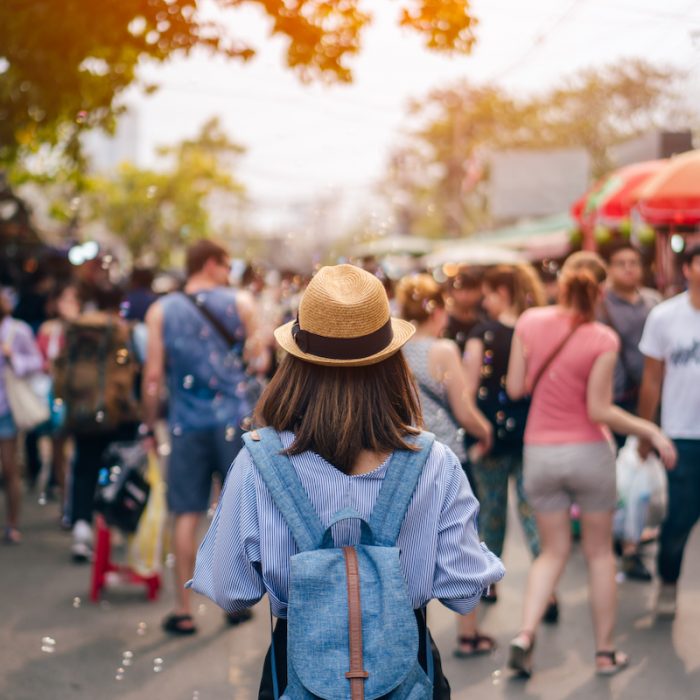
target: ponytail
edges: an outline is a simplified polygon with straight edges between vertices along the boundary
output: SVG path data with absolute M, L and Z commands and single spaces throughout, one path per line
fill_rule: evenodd
M 597 254 L 585 251 L 572 254 L 564 264 L 560 280 L 561 304 L 575 311 L 583 321 L 590 321 L 594 320 L 600 292 L 600 287 L 607 277 L 607 270 L 603 261 Z

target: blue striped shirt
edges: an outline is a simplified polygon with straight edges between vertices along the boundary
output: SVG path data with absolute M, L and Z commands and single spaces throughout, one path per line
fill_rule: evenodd
M 414 609 L 422 607 L 435 597 L 457 613 L 466 613 L 476 606 L 484 589 L 502 578 L 505 572 L 501 561 L 479 541 L 476 526 L 478 504 L 455 454 L 442 443 L 435 442 L 418 482 L 397 540 L 400 551 L 400 562 Z M 228 612 L 236 612 L 251 606 L 267 592 L 275 616 L 285 618 L 289 586 L 289 559 L 298 551 L 292 536 L 253 462 L 248 450 L 244 446 L 231 467 L 214 518 L 198 552 L 193 579 L 187 585 L 211 599 Z M 312 451 L 290 457 L 291 462 L 323 524 L 327 525 L 335 513 L 350 506 L 368 520 L 385 476 L 389 459 L 371 473 L 347 476 Z M 359 521 L 344 521 L 332 526 L 336 546 L 359 544 Z M 286 432 L 279 434 L 286 449 L 293 441 L 293 433 Z

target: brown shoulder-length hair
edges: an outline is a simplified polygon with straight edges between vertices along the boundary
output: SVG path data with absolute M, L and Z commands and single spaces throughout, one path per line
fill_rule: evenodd
M 496 265 L 485 272 L 483 278 L 483 284 L 493 290 L 505 288 L 509 296 L 512 305 L 519 317 L 526 310 L 534 306 L 541 306 L 545 304 L 545 296 L 543 286 L 532 266 L 527 263 L 520 263 L 512 265 Z
M 400 351 L 379 363 L 363 367 L 333 367 L 311 364 L 290 355 L 286 356 L 258 402 L 255 413 L 255 423 L 283 431 L 295 432 L 295 440 L 285 453 L 292 455 L 312 450 L 344 473 L 349 473 L 362 449 L 378 452 L 392 452 L 399 449 L 415 449 L 405 438 L 418 434 L 423 423 L 418 391 L 411 373 Z

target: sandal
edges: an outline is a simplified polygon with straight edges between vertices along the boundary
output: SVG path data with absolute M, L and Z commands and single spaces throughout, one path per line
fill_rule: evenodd
M 545 624 L 551 624 L 549 625 L 557 624 L 559 620 L 559 612 L 558 600 L 554 595 L 548 604 L 542 619 Z
M 532 655 L 535 645 L 535 636 L 533 632 L 526 631 L 522 631 L 510 642 L 509 652 L 508 667 L 521 677 L 528 678 L 532 675 Z M 524 637 L 527 641 L 523 641 Z
M 17 528 L 7 526 L 4 531 L 3 540 L 4 544 L 12 545 L 16 545 L 20 544 L 22 540 L 22 536 L 20 532 Z
M 167 632 L 172 634 L 185 636 L 194 634 L 198 631 L 195 625 L 194 626 L 192 616 L 188 614 L 179 614 L 171 613 L 162 621 L 162 629 Z
M 454 650 L 454 656 L 458 658 L 469 658 L 475 656 L 486 655 L 492 653 L 497 647 L 496 641 L 490 636 L 481 634 L 478 632 L 473 636 L 458 636 L 458 642 L 459 646 Z M 467 647 L 465 650 L 461 647 Z
M 490 585 L 482 596 L 481 601 L 486 604 L 495 604 L 498 600 L 498 596 L 495 584 Z
M 245 622 L 249 620 L 253 617 L 252 609 L 245 609 L 238 612 L 230 613 L 226 613 L 225 616 L 227 621 L 230 626 L 236 626 Z
M 600 659 L 606 659 L 610 661 L 610 663 L 601 666 L 596 663 L 596 671 L 597 675 L 606 676 L 611 676 L 616 674 L 627 667 L 629 664 L 629 657 L 625 654 L 616 650 L 609 651 L 599 651 L 595 654 L 596 662 Z

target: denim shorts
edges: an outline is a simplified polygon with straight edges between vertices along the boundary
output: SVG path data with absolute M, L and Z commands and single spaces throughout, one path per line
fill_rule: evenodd
M 17 434 L 17 429 L 12 414 L 9 412 L 0 416 L 0 440 L 5 440 L 14 438 Z
M 611 445 L 606 441 L 584 443 L 526 445 L 524 451 L 524 488 L 528 501 L 536 512 L 565 512 L 575 502 L 583 512 L 611 512 L 615 509 L 617 500 L 615 454 Z
M 171 453 L 168 461 L 167 494 L 169 510 L 174 514 L 195 513 L 205 513 L 209 507 L 213 475 L 218 474 L 223 482 L 233 461 L 243 445 L 241 429 L 222 426 L 212 428 L 184 431 L 179 434 L 171 433 Z

